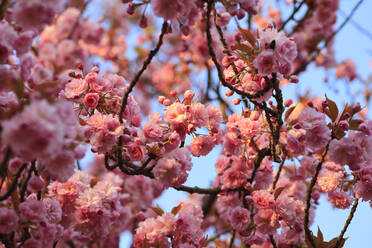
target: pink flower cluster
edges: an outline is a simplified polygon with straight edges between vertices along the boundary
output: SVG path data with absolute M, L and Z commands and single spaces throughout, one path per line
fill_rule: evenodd
M 259 42 L 262 52 L 257 56 L 253 62 L 253 64 L 258 71 L 258 73 L 264 76 L 266 75 L 270 75 L 273 73 L 280 73 L 285 76 L 290 74 L 292 70 L 292 65 L 297 55 L 297 48 L 296 43 L 292 40 L 288 38 L 281 32 L 278 33 L 276 29 L 271 27 L 269 27 L 264 30 L 259 30 Z
M 340 64 L 336 67 L 336 77 L 339 78 L 347 78 L 350 82 L 354 80 L 357 76 L 356 70 L 356 66 L 353 60 L 348 59 L 346 60 L 345 60 Z
M 20 158 L 26 161 L 30 161 L 35 159 L 39 159 L 52 179 L 63 181 L 67 180 L 73 173 L 75 165 L 75 159 L 81 159 L 84 155 L 83 149 L 79 145 L 78 139 L 82 137 L 82 130 L 79 125 L 71 103 L 64 101 L 51 104 L 44 100 L 39 101 L 34 101 L 29 105 L 25 107 L 23 111 L 14 116 L 9 120 L 2 122 L 3 131 L 1 135 L 3 142 L 11 147 L 13 152 Z
M 71 240 L 77 241 L 82 245 L 86 245 L 92 240 L 98 240 L 104 246 L 110 246 L 117 243 L 120 233 L 128 227 L 132 217 L 131 209 L 126 205 L 130 199 L 128 194 L 123 193 L 121 188 L 123 181 L 119 176 L 109 173 L 105 175 L 103 179 L 96 179 L 83 172 L 78 171 L 65 183 L 55 182 L 49 186 L 49 196 L 57 200 L 60 206 L 58 223 L 63 226 L 63 230 L 60 234 L 63 241 L 68 242 Z
M 209 135 L 201 135 L 192 139 L 190 148 L 193 155 L 198 157 L 207 155 L 219 141 L 220 131 L 220 124 L 222 120 L 222 115 L 221 111 L 212 105 L 208 105 L 206 106 L 200 103 L 192 102 L 194 94 L 191 90 L 184 93 L 185 98 L 183 102 L 177 101 L 168 106 L 164 113 L 164 120 L 168 122 L 172 131 L 176 131 L 179 135 L 181 140 L 184 141 L 187 134 L 195 133 L 196 129 L 204 127 L 207 128 Z M 166 103 L 170 99 L 162 99 L 162 104 L 169 105 Z
M 203 214 L 200 207 L 196 203 L 190 202 L 184 202 L 179 205 L 179 209 L 177 213 L 165 213 L 155 218 L 148 218 L 144 221 L 140 222 L 133 238 L 134 247 L 142 247 L 143 245 L 165 247 L 170 247 L 170 245 L 177 247 L 199 247 L 203 237 L 203 233 L 201 229 L 203 218 Z M 171 241 L 168 240 L 170 236 Z

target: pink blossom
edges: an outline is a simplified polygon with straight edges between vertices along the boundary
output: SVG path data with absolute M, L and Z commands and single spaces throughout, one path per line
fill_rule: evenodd
M 349 208 L 352 202 L 352 200 L 350 196 L 345 192 L 341 191 L 333 191 L 328 194 L 328 201 L 336 208 L 342 209 L 346 209 Z
M 248 138 L 251 138 L 255 136 L 259 133 L 260 129 L 260 122 L 258 121 L 251 121 L 251 120 L 247 118 L 243 118 L 245 119 L 240 120 L 238 124 L 238 125 L 240 132 Z
M 99 95 L 96 93 L 89 93 L 87 94 L 86 94 L 83 101 L 85 106 L 89 107 L 90 108 L 96 108 L 98 104 L 99 100 Z
M 140 222 L 133 238 L 134 247 L 141 247 L 145 242 L 150 245 L 153 244 L 158 244 L 165 247 L 169 246 L 168 237 L 171 234 L 175 227 L 176 219 L 172 214 L 166 213 L 156 218 L 149 218 L 142 222 Z
M 22 202 L 19 206 L 20 215 L 22 220 L 26 221 L 30 221 L 38 223 L 46 220 L 46 211 L 45 207 L 41 201 L 30 199 L 25 200 L 27 201 Z
M 68 83 L 65 87 L 65 94 L 66 98 L 73 98 L 78 97 L 84 93 L 88 88 L 88 85 L 86 81 L 82 79 L 72 79 L 70 83 Z
M 162 127 L 158 124 L 154 122 L 148 122 L 150 123 L 146 123 L 143 127 L 144 136 L 148 139 L 153 140 L 159 140 L 161 137 L 163 133 L 163 131 Z
M 193 155 L 194 156 L 198 157 L 207 155 L 214 147 L 214 140 L 212 137 L 208 136 L 203 136 L 199 137 L 196 137 L 191 140 L 191 152 Z
M 0 210 L 0 233 L 7 234 L 8 234 L 17 230 L 18 226 L 18 221 L 19 219 L 16 213 L 12 210 L 6 207 L 1 207 Z
M 225 137 L 223 145 L 226 152 L 233 155 L 240 155 L 240 154 L 242 150 L 242 141 L 239 139 L 237 134 L 233 132 L 228 132 L 225 136 Z
M 264 190 L 260 190 L 252 192 L 253 200 L 255 204 L 256 207 L 262 209 L 266 208 L 270 208 L 270 209 L 274 208 L 275 204 L 274 196 L 268 192 Z
M 279 217 L 273 210 L 269 209 L 259 209 L 257 213 L 255 214 L 254 219 L 254 223 L 256 224 L 257 230 L 263 233 L 274 233 L 279 226 Z
M 357 76 L 356 71 L 356 67 L 355 62 L 350 59 L 346 59 L 348 60 L 344 60 L 341 64 L 337 66 L 336 71 L 336 77 L 339 78 L 348 78 L 349 81 L 353 81 Z
M 27 52 L 31 49 L 32 42 L 34 37 L 34 32 L 30 31 L 26 31 L 26 32 L 21 33 L 17 39 L 15 40 L 14 47 L 16 51 L 18 56 L 19 56 Z
M 139 161 L 143 159 L 144 153 L 141 146 L 135 142 L 133 144 L 129 146 L 128 153 L 128 155 L 132 162 L 133 161 Z
M 183 6 L 182 2 L 178 0 L 173 1 L 172 3 L 168 0 L 154 0 L 150 3 L 152 3 L 153 10 L 155 15 L 159 17 L 163 17 L 164 19 L 169 20 L 174 19 L 181 11 L 181 9 Z
M 237 207 L 236 209 L 235 207 L 231 214 L 231 224 L 233 228 L 239 231 L 244 231 L 248 226 L 251 220 L 250 219 L 250 212 L 246 209 L 241 207 Z
M 184 148 L 180 148 L 182 149 L 177 149 L 162 158 L 158 161 L 156 166 L 153 171 L 156 179 L 163 183 L 165 187 L 171 187 L 169 186 L 177 187 L 183 184 L 186 180 L 188 176 L 188 171 L 192 168 L 191 157 L 189 151 Z
M 322 170 L 317 181 L 318 184 L 323 192 L 330 192 L 335 190 L 338 185 L 339 181 L 340 180 L 342 175 L 340 173 L 332 171 L 326 170 Z
M 273 72 L 275 72 L 276 71 L 278 66 L 276 61 L 274 51 L 272 50 L 264 50 L 257 56 L 253 62 L 254 66 L 257 68 L 258 72 L 259 73 L 264 76 L 269 75 Z

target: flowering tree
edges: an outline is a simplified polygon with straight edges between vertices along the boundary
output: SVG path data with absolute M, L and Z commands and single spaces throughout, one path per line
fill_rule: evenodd
M 327 97 L 310 99 L 302 96 L 298 102 L 284 98 L 282 93 L 288 83 L 302 83 L 299 76 L 312 63 L 335 72 L 336 77 L 351 81 L 358 77 L 353 60 L 335 62 L 333 40 L 363 1 L 358 1 L 342 25 L 335 27 L 339 0 L 303 0 L 285 1 L 289 10 L 287 15 L 259 0 L 111 0 L 99 2 L 79 0 L 2 0 L 0 6 L 0 121 L 1 125 L 0 158 L 0 247 L 117 247 L 121 232 L 130 231 L 133 235 L 133 247 L 229 247 L 276 248 L 280 247 L 339 248 L 346 242 L 344 236 L 360 201 L 372 201 L 372 124 L 358 102 L 340 106 Z M 338 236 L 326 242 L 320 230 L 316 235 L 309 229 L 314 219 L 320 195 L 325 195 L 334 208 L 349 209 L 350 213 Z M 215 164 L 217 175 L 209 188 L 184 186 L 193 165 L 192 157 L 206 156 L 218 146 L 222 148 Z M 190 197 L 166 213 L 152 202 L 169 188 L 189 193 Z M 85 156 L 86 149 L 91 149 L 95 157 L 94 162 L 82 170 L 78 161 Z M 161 106 L 162 113 L 152 112 L 156 100 Z M 207 73 L 207 83 L 200 80 L 202 73 Z

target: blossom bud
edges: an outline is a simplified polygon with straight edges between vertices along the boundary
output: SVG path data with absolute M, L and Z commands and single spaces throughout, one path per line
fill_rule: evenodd
M 193 91 L 189 90 L 187 90 L 184 94 L 184 99 L 187 100 L 192 100 L 194 98 L 195 94 Z
M 225 94 L 227 97 L 231 96 L 235 93 L 231 90 L 228 90 Z
M 347 131 L 349 128 L 349 123 L 347 121 L 343 120 L 344 121 L 340 121 L 338 124 L 338 128 L 343 131 Z
M 163 104 L 163 103 L 166 98 L 163 96 L 159 96 L 158 99 L 158 103 Z
M 176 90 L 172 90 L 170 93 L 171 96 L 173 97 L 177 96 L 177 91 Z
M 356 113 L 360 111 L 361 111 L 361 106 L 359 102 L 358 102 L 353 106 L 353 110 L 355 114 Z
M 163 102 L 163 105 L 166 106 L 170 106 L 171 105 L 171 101 L 169 99 L 165 99 Z
M 288 106 L 292 105 L 293 102 L 292 99 L 288 98 L 290 99 L 286 99 L 284 103 L 285 107 L 290 107 Z
M 148 24 L 147 18 L 144 16 L 143 15 L 139 22 L 139 26 L 144 29 L 145 28 L 147 28 Z
M 232 99 L 234 100 L 232 101 L 234 105 L 239 105 L 241 101 L 241 99 L 237 98 L 236 99 Z
M 290 80 L 288 80 L 292 83 L 298 83 L 299 82 L 299 78 L 297 76 L 293 75 L 291 77 L 290 75 Z

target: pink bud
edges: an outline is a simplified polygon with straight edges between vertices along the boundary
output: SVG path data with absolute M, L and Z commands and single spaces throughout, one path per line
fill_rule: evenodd
M 147 18 L 144 16 L 143 15 L 139 22 L 139 26 L 142 28 L 147 28 L 148 24 Z
M 237 12 L 237 18 L 240 20 L 244 18 L 245 16 L 245 11 L 241 9 L 240 8 Z
M 184 94 L 185 101 L 186 100 L 192 100 L 194 98 L 195 94 L 193 91 L 189 90 L 187 90 Z
M 163 105 L 166 106 L 170 106 L 171 105 L 171 101 L 169 99 L 165 99 L 163 102 Z
M 187 36 L 190 34 L 190 30 L 191 31 L 189 26 L 187 25 L 183 25 L 181 28 L 182 33 L 186 36 Z
M 232 101 L 234 105 L 239 105 L 241 101 L 241 99 L 237 98 L 235 99 L 232 100 Z
M 293 102 L 292 99 L 288 98 L 290 99 L 286 99 L 284 103 L 285 107 L 290 107 L 288 106 L 292 105 Z
M 231 96 L 235 93 L 231 90 L 228 90 L 225 94 L 227 97 Z
M 161 104 L 163 104 L 163 103 L 166 98 L 163 96 L 159 96 L 158 98 L 158 102 Z
M 339 129 L 343 131 L 347 131 L 349 128 L 349 123 L 347 121 L 343 120 L 344 121 L 340 121 L 338 125 Z
M 172 90 L 170 93 L 171 96 L 173 97 L 177 96 L 177 91 L 176 90 Z
M 291 76 L 290 77 L 290 82 L 293 83 L 298 83 L 299 82 L 299 78 L 297 76 L 293 75 Z

